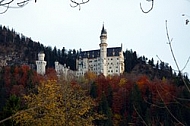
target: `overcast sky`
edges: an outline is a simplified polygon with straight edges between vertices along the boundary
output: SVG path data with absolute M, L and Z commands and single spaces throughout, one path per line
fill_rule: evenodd
M 37 3 L 31 2 L 23 8 L 17 9 L 10 9 L 4 14 L 0 14 L 0 24 L 7 27 L 15 29 L 15 31 L 21 33 L 35 41 L 38 41 L 46 46 L 56 47 L 60 49 L 64 47 L 67 49 L 75 49 L 79 51 L 80 47 L 83 51 L 87 50 L 98 49 L 100 41 L 99 37 L 102 29 L 103 21 L 108 34 L 108 47 L 117 47 L 123 44 L 123 50 L 130 49 L 137 51 L 137 54 L 141 56 L 144 55 L 150 59 L 153 57 L 155 62 L 159 59 L 155 56 L 158 55 L 162 61 L 170 64 L 175 69 L 176 69 L 169 47 L 166 34 L 165 21 L 166 19 L 168 22 L 168 27 L 170 38 L 173 38 L 172 45 L 180 68 L 183 68 L 190 54 L 190 24 L 185 26 L 185 20 L 190 17 L 190 0 L 155 0 L 154 8 L 149 14 L 144 14 L 140 9 L 140 2 L 145 10 L 149 10 L 151 3 L 144 0 L 90 0 L 90 2 L 81 6 L 81 10 L 79 12 L 79 8 L 70 8 L 71 1 L 67 0 L 37 0 Z M 190 73 L 190 62 L 184 71 Z M 182 14 L 188 15 L 183 18 Z M 5 9 L 1 7 L 0 10 Z

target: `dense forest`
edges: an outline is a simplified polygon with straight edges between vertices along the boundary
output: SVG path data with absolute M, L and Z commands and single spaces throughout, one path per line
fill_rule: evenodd
M 162 62 L 155 62 L 153 58 L 149 59 L 144 56 L 137 56 L 137 51 L 127 50 L 124 51 L 125 73 L 121 75 L 110 76 L 106 77 L 102 75 L 96 75 L 90 72 L 86 73 L 84 77 L 77 78 L 70 76 L 66 78 L 62 77 L 58 78 L 54 69 L 54 61 L 58 61 L 63 64 L 65 64 L 75 71 L 75 61 L 78 55 L 81 50 L 70 49 L 68 50 L 63 47 L 60 49 L 45 46 L 39 42 L 35 42 L 21 34 L 17 33 L 13 30 L 0 25 L 0 57 L 1 61 L 0 78 L 0 120 L 7 119 L 6 121 L 0 121 L 0 125 L 42 125 L 46 124 L 53 125 L 56 123 L 58 125 L 98 125 L 102 126 L 145 125 L 190 125 L 190 106 L 189 102 L 190 98 L 189 83 L 189 79 L 181 73 L 177 73 L 173 72 L 172 68 L 169 64 Z M 37 59 L 37 55 L 40 50 L 44 52 L 46 56 L 45 59 L 48 63 L 45 76 L 38 75 L 35 70 L 35 60 Z

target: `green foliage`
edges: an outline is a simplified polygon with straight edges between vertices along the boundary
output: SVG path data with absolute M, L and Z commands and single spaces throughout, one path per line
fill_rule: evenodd
M 3 109 L 3 117 L 1 118 L 6 118 L 13 115 L 14 114 L 20 110 L 21 106 L 21 102 L 20 98 L 15 95 L 11 95 L 7 101 L 6 104 Z M 4 126 L 9 125 L 15 125 L 15 123 L 12 119 L 10 120 L 9 120 L 3 123 L 2 125 L 6 125 Z
M 97 98 L 98 97 L 97 90 L 97 86 L 94 81 L 91 85 L 90 92 L 90 96 L 93 98 Z
M 98 107 L 98 112 L 101 114 L 105 115 L 105 117 L 106 119 L 99 121 L 98 125 L 99 123 L 99 125 L 108 126 L 112 126 L 113 125 L 112 118 L 112 113 L 111 108 L 110 108 L 106 97 L 104 93 L 103 94 Z

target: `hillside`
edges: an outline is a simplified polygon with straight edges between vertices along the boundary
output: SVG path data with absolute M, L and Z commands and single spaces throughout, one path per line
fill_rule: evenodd
M 53 48 L 49 46 L 45 46 L 39 42 L 36 42 L 32 40 L 32 39 L 25 36 L 16 32 L 12 28 L 10 31 L 10 29 L 0 25 L 0 67 L 4 66 L 21 65 L 26 64 L 24 65 L 29 65 L 32 69 L 36 69 L 35 60 L 36 62 L 38 52 L 42 51 L 46 54 L 45 59 L 47 62 L 47 68 L 52 68 L 54 67 L 54 63 L 57 59 L 61 64 L 65 64 L 71 68 L 72 70 L 76 70 L 76 66 L 75 62 L 79 51 L 74 49 L 65 49 L 65 47 L 62 47 L 62 49 L 57 49 L 57 47 Z M 157 62 L 155 65 L 153 57 L 151 60 L 150 60 L 144 56 L 141 56 L 137 57 L 137 52 L 135 51 L 130 50 L 126 50 L 124 51 L 125 63 L 125 72 L 128 73 L 141 74 L 145 74 L 149 76 L 151 78 L 161 78 L 161 80 L 164 76 L 165 78 L 172 79 L 178 77 L 176 74 L 172 72 L 172 68 L 169 64 L 162 62 Z
M 0 26 L 0 67 L 8 65 L 8 66 L 15 65 L 21 65 L 26 64 L 31 66 L 31 68 L 35 68 L 35 62 L 38 57 L 37 56 L 38 52 L 43 51 L 46 55 L 45 60 L 48 62 L 47 67 L 54 67 L 54 61 L 58 60 L 60 63 L 64 63 L 69 64 L 71 69 L 75 69 L 75 59 L 72 57 L 76 54 L 72 53 L 72 56 L 71 54 L 71 50 L 67 51 L 69 52 L 67 54 L 64 46 L 62 50 L 58 49 L 58 51 L 56 47 L 55 46 L 53 50 L 52 47 L 47 47 L 42 44 L 38 42 L 33 41 L 32 39 L 25 36 L 14 31 L 13 29 L 11 30 L 3 26 Z M 74 50 L 72 50 L 72 52 L 74 52 Z

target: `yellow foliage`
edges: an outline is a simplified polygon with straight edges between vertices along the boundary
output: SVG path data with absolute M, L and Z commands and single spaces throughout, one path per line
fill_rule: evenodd
M 85 78 L 89 80 L 90 81 L 92 81 L 96 79 L 97 75 L 94 73 L 90 71 L 89 71 L 85 73 Z
M 122 119 L 121 115 L 117 114 L 114 114 L 113 119 L 114 117 L 114 121 L 113 122 L 114 126 L 118 126 Z
M 26 126 L 30 125 L 31 126 L 35 125 L 36 126 L 54 126 L 52 125 L 61 126 L 65 125 L 72 126 L 87 126 L 92 125 L 92 121 L 97 117 L 96 113 L 92 112 L 92 108 L 96 106 L 93 100 L 85 95 L 85 91 L 80 88 L 77 90 L 72 88 L 70 84 L 67 83 L 63 84 L 58 84 L 57 81 L 51 81 L 53 80 L 49 81 L 46 81 L 42 83 L 42 84 L 38 86 L 38 92 L 35 94 L 31 94 L 23 97 L 25 98 L 28 109 L 20 111 L 14 119 L 19 125 L 23 125 Z
M 119 84 L 120 87 L 124 86 L 127 82 L 127 79 L 125 78 L 121 78 Z

